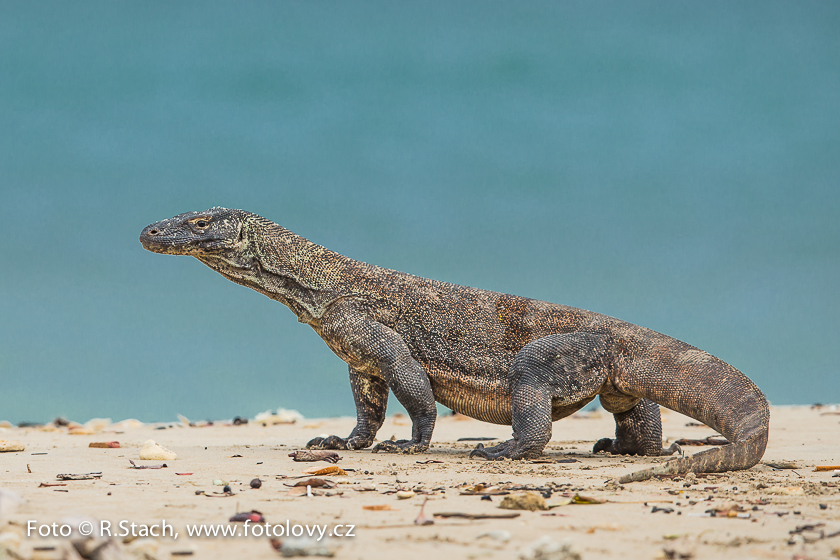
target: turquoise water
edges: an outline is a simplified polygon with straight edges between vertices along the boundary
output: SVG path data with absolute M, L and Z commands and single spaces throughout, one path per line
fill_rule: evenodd
M 672 3 L 241 3 L 3 3 L 0 13 L 0 419 L 45 421 L 62 414 L 81 421 L 96 416 L 153 420 L 232 417 L 284 406 L 311 416 L 354 413 L 345 366 L 282 305 L 225 280 L 193 259 L 144 252 L 136 238 L 144 225 L 179 213 L 219 205 L 248 209 L 353 258 L 429 277 L 588 308 L 658 330 L 710 351 L 750 375 L 775 404 L 840 402 L 840 369 L 835 358 L 840 332 L 840 4 L 834 2 Z

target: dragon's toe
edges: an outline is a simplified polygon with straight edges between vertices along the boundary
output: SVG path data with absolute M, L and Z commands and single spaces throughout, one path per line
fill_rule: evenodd
M 325 438 L 319 437 L 314 438 L 306 444 L 306 449 L 340 449 L 342 450 L 347 449 L 347 440 L 338 436 L 332 435 Z

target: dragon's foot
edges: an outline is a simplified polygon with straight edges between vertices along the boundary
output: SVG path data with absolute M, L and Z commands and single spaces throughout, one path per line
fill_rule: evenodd
M 306 444 L 306 449 L 322 449 L 349 450 L 362 449 L 370 446 L 372 442 L 366 439 L 357 437 L 342 438 L 338 436 L 332 435 L 325 438 L 319 437 L 314 438 Z
M 597 453 L 603 451 L 613 454 L 658 456 L 671 455 L 677 452 L 682 452 L 680 446 L 676 443 L 671 444 L 668 448 L 648 449 L 641 449 L 637 446 L 623 444 L 618 439 L 606 438 L 602 438 L 596 442 L 593 448 L 593 453 Z
M 377 453 L 381 451 L 392 453 L 413 454 L 424 452 L 429 448 L 429 444 L 412 440 L 399 440 L 395 441 L 387 440 L 376 445 L 372 450 L 372 452 Z
M 486 449 L 480 442 L 470 453 L 469 458 L 479 457 L 491 460 L 535 458 L 541 454 L 541 450 L 527 449 L 523 449 L 517 440 L 512 439 Z

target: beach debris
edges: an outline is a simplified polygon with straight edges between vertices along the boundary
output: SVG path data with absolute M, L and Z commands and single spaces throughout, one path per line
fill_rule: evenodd
M 509 541 L 511 537 L 511 533 L 506 530 L 492 530 L 481 533 L 476 536 L 476 540 L 484 538 L 488 538 L 494 540 L 504 543 Z
M 153 440 L 149 439 L 144 444 L 140 451 L 139 458 L 142 460 L 157 460 L 168 461 L 177 459 L 177 455 L 173 452 L 159 445 Z
M 728 445 L 730 442 L 724 438 L 713 436 L 709 436 L 702 439 L 694 439 L 684 438 L 676 440 L 675 444 L 690 446 L 704 446 L 708 445 L 713 446 L 717 446 Z
M 237 416 L 235 417 L 234 417 L 232 421 L 232 425 L 236 426 L 245 425 L 249 422 L 248 418 Z
M 121 560 L 125 558 L 120 547 L 114 539 L 108 538 L 83 537 L 71 539 L 71 543 L 82 559 L 89 560 Z
M 396 494 L 397 499 L 402 500 L 409 499 L 413 498 L 416 494 L 412 491 L 397 491 Z
M 313 537 L 294 537 L 283 540 L 275 539 L 270 539 L 270 545 L 284 557 L 309 556 L 314 556 L 331 557 L 335 555 L 335 547 L 329 538 L 324 538 L 320 540 Z
M 769 494 L 777 495 L 790 496 L 798 496 L 805 495 L 805 490 L 800 486 L 773 486 L 765 489 L 764 491 Z
M 764 464 L 772 468 L 779 470 L 791 470 L 801 468 L 793 462 L 787 461 L 783 461 L 781 462 L 764 462 Z
M 460 518 L 473 520 L 486 519 L 510 519 L 519 517 L 521 514 L 517 512 L 503 513 L 479 513 L 453 512 L 435 512 L 433 517 L 452 518 Z
M 387 504 L 380 504 L 378 505 L 370 505 L 362 506 L 362 509 L 372 511 L 398 511 Z
M 661 513 L 669 514 L 674 512 L 674 509 L 672 508 L 661 507 L 657 506 L 653 506 L 651 512 L 652 513 L 663 512 Z
M 241 512 L 236 514 L 229 519 L 230 522 L 242 522 L 249 521 L 253 523 L 265 523 L 265 519 L 260 511 L 254 510 L 249 511 L 251 512 Z
M 462 442 L 475 442 L 492 441 L 502 439 L 498 437 L 463 437 L 458 439 L 455 441 Z
M 833 471 L 840 470 L 840 465 L 818 465 L 814 467 L 814 472 L 820 472 Z
M 297 462 L 318 461 L 325 461 L 331 463 L 337 463 L 341 458 L 336 452 L 328 450 L 299 450 L 288 454 L 288 456 L 293 458 L 293 460 Z
M 129 542 L 123 544 L 128 544 L 127 549 L 130 554 L 130 556 L 137 560 L 158 560 L 158 542 L 156 538 L 145 537 L 141 537 L 132 540 Z
M 563 458 L 565 459 L 561 459 L 554 461 L 557 463 L 576 463 L 580 462 L 579 460 L 572 458 Z
M 460 495 L 478 495 L 485 496 L 500 495 L 504 496 L 510 494 L 510 492 L 497 486 L 486 486 L 483 484 L 478 484 L 461 490 Z
M 65 483 L 49 483 L 41 482 L 38 487 L 40 488 L 43 487 L 52 487 L 63 486 L 67 486 L 67 484 Z
M 326 475 L 330 475 L 347 476 L 347 472 L 339 467 L 332 465 L 334 466 L 322 467 L 312 467 L 301 472 L 307 475 L 314 475 L 319 476 Z
M 253 421 L 260 424 L 264 427 L 271 425 L 286 424 L 293 424 L 304 419 L 303 415 L 297 411 L 282 408 L 278 408 L 276 412 L 270 410 L 257 414 Z
M 223 493 L 227 495 L 232 495 L 233 493 L 231 488 L 229 485 L 225 485 L 223 488 Z
M 15 492 L 6 489 L 0 488 L 0 518 L 13 514 L 22 502 L 21 497 Z
M 6 420 L 2 420 L 4 421 L 0 421 L 0 429 L 11 429 L 14 427 L 12 423 Z
M 285 484 L 285 486 L 294 487 L 303 487 L 310 486 L 308 487 L 318 488 L 322 487 L 327 488 L 333 488 L 336 486 L 335 483 L 327 479 L 317 478 L 313 478 L 315 477 L 297 481 L 295 484 Z
M 675 549 L 667 548 L 663 548 L 661 557 L 665 560 L 689 560 L 694 557 L 694 553 L 687 551 L 679 551 Z
M 157 469 L 168 468 L 168 465 L 165 463 L 153 465 L 136 465 L 133 460 L 129 459 L 130 465 L 132 466 L 128 468 L 141 470 L 144 469 Z
M 120 443 L 117 441 L 111 441 L 109 442 L 93 442 L 89 443 L 89 448 L 120 448 Z
M 68 435 L 94 435 L 97 433 L 95 430 L 91 429 L 81 426 L 70 426 L 68 429 Z
M 416 464 L 443 464 L 444 462 L 445 461 L 431 459 L 430 460 L 420 461 L 416 461 Z
M 113 424 L 110 427 L 110 429 L 118 432 L 137 428 L 144 426 L 144 423 L 136 419 L 126 419 Z
M 592 497 L 575 494 L 572 498 L 572 503 L 580 505 L 593 505 L 602 504 L 606 502 Z
M 581 560 L 581 555 L 575 550 L 570 542 L 566 541 L 559 542 L 548 536 L 544 536 L 523 548 L 519 555 L 519 560 Z
M 250 487 L 253 489 L 257 489 L 261 488 L 262 484 L 262 482 L 259 478 L 255 478 L 250 481 Z
M 85 429 L 91 430 L 95 432 L 103 431 L 104 430 L 112 425 L 112 420 L 109 418 L 94 418 L 89 420 L 83 425 Z
M 25 450 L 25 446 L 23 443 L 15 441 L 0 440 L 0 453 L 11 452 L 21 452 Z
M 429 498 L 427 496 L 421 505 L 420 510 L 418 516 L 414 519 L 414 524 L 422 526 L 434 524 L 434 520 L 425 516 L 424 511 L 427 502 Z
M 730 504 L 730 505 L 709 509 L 704 512 L 707 513 L 712 517 L 720 517 L 737 518 L 748 519 L 752 516 L 748 511 L 738 504 Z
M 211 483 L 215 486 L 225 486 L 229 484 L 228 482 L 221 479 L 214 479 Z
M 25 558 L 22 553 L 21 548 L 23 543 L 22 534 L 16 531 L 5 531 L 0 532 L 0 558 L 5 559 L 14 559 Z
M 542 496 L 533 492 L 521 492 L 516 494 L 506 496 L 502 501 L 498 507 L 502 509 L 535 511 L 538 510 L 548 510 L 545 500 Z
M 177 472 L 174 474 L 181 476 L 189 476 L 195 474 L 192 472 L 183 472 L 179 473 Z
M 76 481 L 85 480 L 100 479 L 102 476 L 102 472 L 91 472 L 93 473 L 73 474 L 57 474 L 56 478 L 60 480 Z

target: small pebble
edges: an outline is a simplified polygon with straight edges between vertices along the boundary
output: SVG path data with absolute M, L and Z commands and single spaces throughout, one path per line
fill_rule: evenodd
M 262 483 L 260 479 L 258 478 L 254 478 L 250 483 L 250 487 L 254 489 L 258 489 L 261 487 Z
M 396 497 L 401 500 L 413 498 L 415 496 L 415 492 L 411 491 L 400 491 L 396 492 Z

